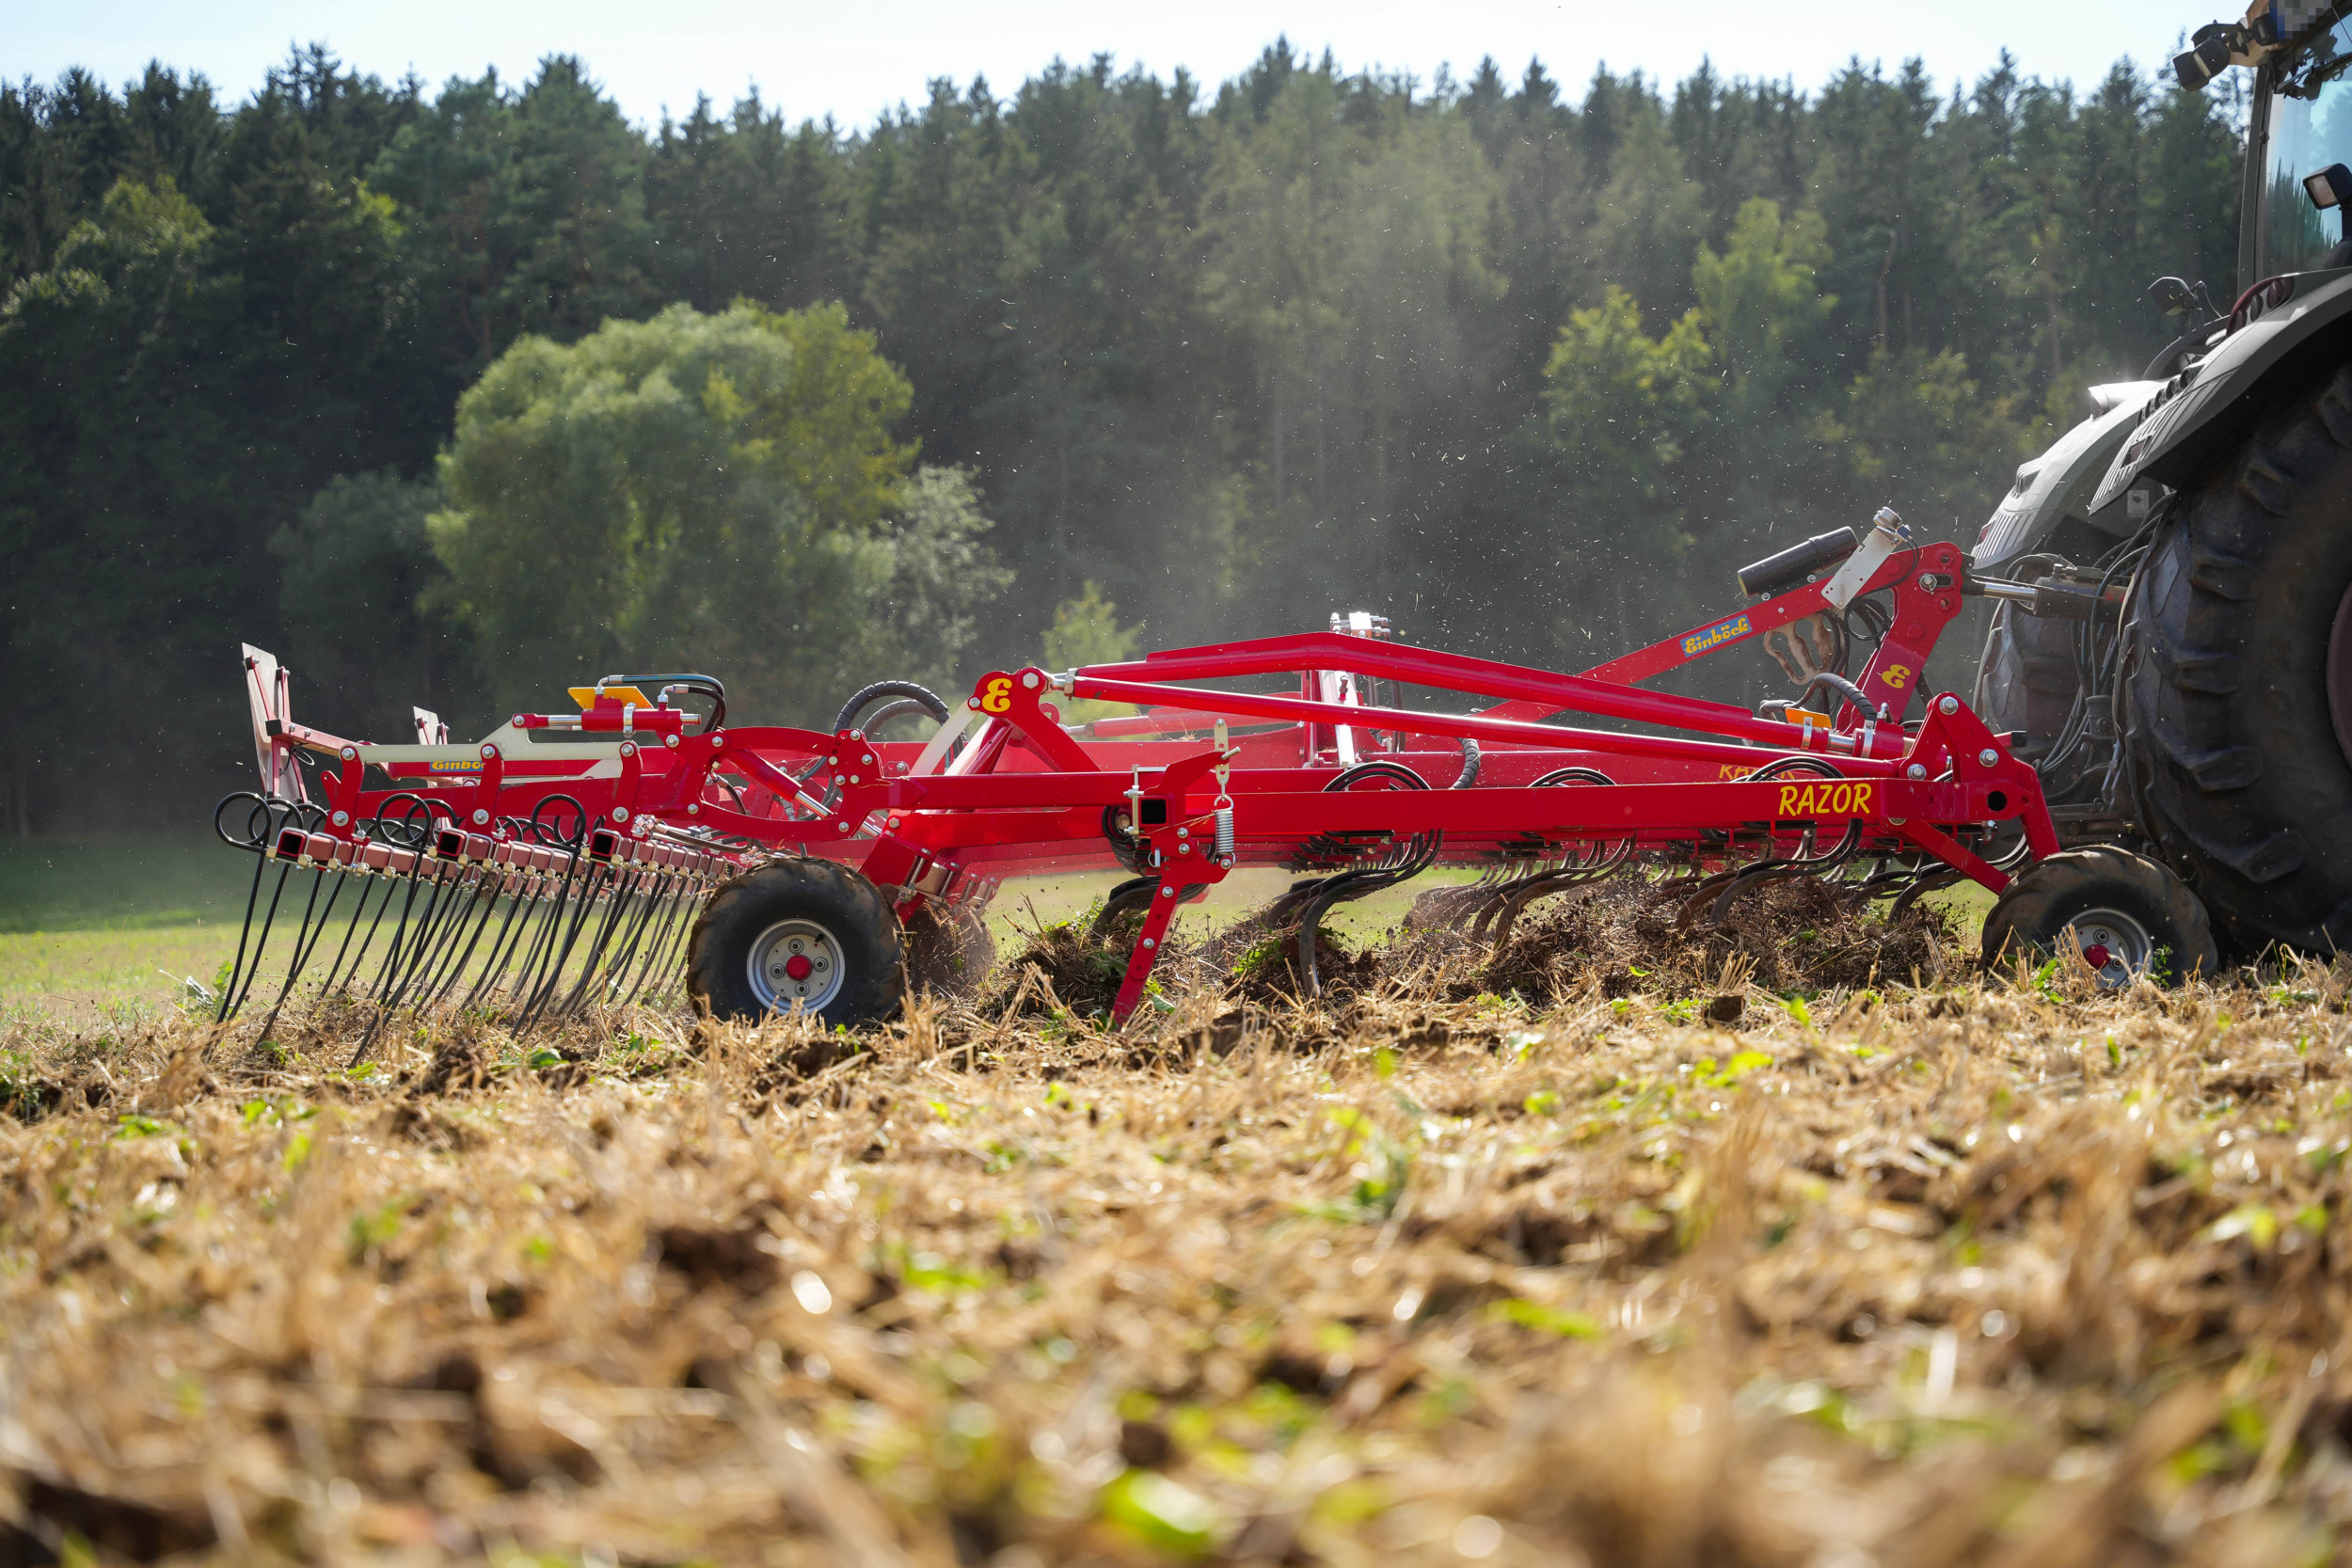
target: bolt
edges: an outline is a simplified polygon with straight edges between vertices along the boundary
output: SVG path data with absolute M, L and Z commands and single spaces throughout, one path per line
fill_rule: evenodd
M 351 760 L 357 756 L 356 747 L 346 746 L 342 749 L 341 754 L 343 760 Z
M 1942 712 L 1947 715 L 1956 714 L 1959 708 L 1959 702 L 1956 696 L 1947 694 L 1940 700 L 1939 706 Z
M 1174 894 L 1174 889 L 1163 885 L 1160 891 L 1161 897 L 1172 897 Z
M 664 742 L 667 747 L 675 748 L 679 743 L 679 736 L 675 734 L 671 734 L 664 736 Z
M 485 743 L 481 748 L 481 755 L 485 759 L 491 759 L 498 756 L 498 748 L 493 744 Z
M 1156 944 L 1155 940 L 1146 937 L 1143 941 L 1141 944 L 1144 949 L 1149 950 L 1155 948 Z
M 966 707 L 975 711 L 978 711 L 980 707 L 979 700 L 976 695 L 966 699 Z
M 342 826 L 347 824 L 349 820 L 349 816 L 348 812 L 339 810 L 333 814 L 333 822 L 338 826 Z
M 489 819 L 489 815 L 485 809 L 477 808 L 472 814 L 472 820 L 477 825 L 485 825 Z
M 1187 843 L 1180 843 L 1178 846 L 1178 853 L 1181 855 L 1188 855 L 1192 847 Z
M 699 803 L 690 803 L 687 808 L 689 816 L 699 816 Z
M 1025 671 L 1021 677 L 1022 683 L 1025 688 L 1034 689 L 1039 684 L 1039 674 L 1033 671 Z
M 628 809 L 625 806 L 615 806 L 611 814 L 613 821 L 623 823 L 627 822 L 629 818 L 630 814 Z
M 837 755 L 827 755 L 826 759 L 827 765 L 837 765 L 838 761 Z
M 1979 760 L 1980 764 L 1988 768 L 1995 766 L 1999 759 L 1997 752 L 1992 748 L 1987 748 L 1979 752 Z
M 1913 763 L 1906 768 L 1906 776 L 1913 780 L 1924 780 L 1927 774 L 1923 764 Z
M 1181 839 L 1189 838 L 1189 831 L 1187 827 L 1180 827 L 1177 831 L 1177 836 Z

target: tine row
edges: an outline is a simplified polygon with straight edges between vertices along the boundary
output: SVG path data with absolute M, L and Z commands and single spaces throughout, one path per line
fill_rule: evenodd
M 281 971 L 261 1033 L 264 1039 L 299 987 L 368 1008 L 373 1015 L 351 1063 L 364 1061 L 387 1021 L 396 1014 L 454 1006 L 493 1008 L 519 1029 L 657 993 L 677 981 L 695 911 L 721 880 L 741 869 L 734 857 L 682 842 L 597 831 L 560 845 L 439 827 L 403 843 L 393 836 L 350 839 L 321 832 L 314 813 L 294 803 L 254 797 L 246 832 L 220 836 L 258 854 L 244 930 L 215 1015 L 223 1023 L 240 1015 L 265 967 Z

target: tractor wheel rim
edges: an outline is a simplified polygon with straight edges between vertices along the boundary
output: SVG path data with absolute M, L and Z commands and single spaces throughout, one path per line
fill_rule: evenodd
M 2328 645 L 2325 676 L 2329 711 L 2339 746 L 2348 765 L 2352 765 L 2352 584 L 2348 584 L 2334 617 Z
M 2085 962 L 2092 964 L 2100 988 L 2107 990 L 2122 989 L 2149 970 L 2154 955 L 2155 943 L 2145 927 L 2137 918 L 2116 910 L 2103 908 L 2081 911 L 2067 924 L 2085 955 Z M 2106 962 L 2093 962 L 2103 948 Z M 2060 954 L 2070 950 L 2061 941 Z
M 842 944 L 828 929 L 814 921 L 796 918 L 772 924 L 752 943 L 747 959 L 747 975 L 754 993 L 765 1009 L 789 1013 L 796 1006 L 807 1014 L 818 1013 L 838 994 L 844 982 L 845 963 Z

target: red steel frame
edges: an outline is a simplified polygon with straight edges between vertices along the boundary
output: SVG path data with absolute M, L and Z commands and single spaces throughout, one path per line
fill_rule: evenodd
M 1830 608 L 1822 584 L 1806 585 L 1578 674 L 1562 674 L 1336 631 L 1180 649 L 1057 676 L 1034 668 L 982 675 L 958 718 L 963 751 L 779 726 L 690 733 L 689 714 L 600 696 L 579 716 L 523 715 L 474 748 L 374 748 L 302 727 L 287 718 L 280 673 L 271 702 L 257 698 L 265 776 L 284 778 L 296 750 L 320 758 L 325 834 L 357 841 L 382 812 L 417 802 L 481 846 L 561 795 L 595 826 L 594 854 L 626 861 L 736 842 L 852 861 L 909 915 L 927 899 L 955 899 L 1013 872 L 1120 863 L 1104 831 L 1109 812 L 1124 809 L 1136 853 L 1159 879 L 1114 1015 L 1134 1007 L 1178 903 L 1241 864 L 1291 864 L 1303 843 L 1326 833 L 1443 834 L 1442 861 L 1493 859 L 1506 844 L 1677 846 L 1705 861 L 1748 847 L 1785 854 L 1820 832 L 1860 824 L 1862 852 L 1925 853 L 1997 892 L 2008 878 L 1959 841 L 1960 831 L 2016 818 L 2036 859 L 2058 847 L 2036 774 L 1953 693 L 1937 694 L 1907 723 L 1926 658 L 1959 610 L 1963 561 L 1951 545 L 1899 549 L 1859 590 L 1893 592 L 1893 623 L 1857 683 L 1877 712 L 1847 704 L 1833 724 L 1792 723 L 1726 705 L 1643 689 L 1635 684 Z M 1327 790 L 1351 760 L 1401 762 L 1429 781 L 1428 789 Z M 1477 712 L 1428 712 L 1364 701 L 1374 680 L 1487 700 Z M 1065 727 L 1050 696 L 1139 705 L 1141 715 Z M 1300 695 L 1176 684 L 1297 675 Z M 1566 713 L 1688 732 L 1675 736 L 1561 725 L 1550 720 Z M 1568 766 L 1599 770 L 1611 783 L 1537 788 L 1535 779 Z M 1748 783 L 1760 768 L 1798 756 L 1804 773 Z M 1456 788 L 1469 741 L 1480 750 L 1475 785 Z M 1201 737 L 1211 727 L 1252 726 L 1220 750 Z M 371 765 L 390 778 L 391 788 L 369 788 Z

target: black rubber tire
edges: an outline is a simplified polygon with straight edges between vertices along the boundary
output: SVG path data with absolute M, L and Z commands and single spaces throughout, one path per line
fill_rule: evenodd
M 976 993 L 995 963 L 996 944 L 984 914 L 974 909 L 946 911 L 928 902 L 906 924 L 904 947 L 908 994 L 929 992 L 944 998 L 959 998 Z
M 854 1027 L 887 1018 L 898 1007 L 904 984 L 902 934 L 898 920 L 885 897 L 861 873 L 823 859 L 781 860 L 730 879 L 712 894 L 696 921 L 690 942 L 687 968 L 690 1000 L 716 1019 L 755 1021 L 769 1011 L 754 990 L 746 969 L 754 942 L 773 925 L 786 920 L 807 920 L 824 927 L 841 947 L 843 977 L 839 988 L 816 1015 L 826 1024 Z
M 1987 970 L 2004 971 L 2021 956 L 2052 954 L 2066 927 L 2086 911 L 2106 908 L 2132 916 L 2146 929 L 2156 950 L 2152 977 L 2168 986 L 2196 974 L 2212 978 L 2220 963 L 2208 915 L 2196 895 L 2166 865 L 2112 846 L 2096 846 L 2050 855 L 2021 873 L 1999 897 L 1983 926 L 1982 953 Z
M 2352 769 L 2330 716 L 2326 670 L 2332 623 L 2352 578 L 2352 366 L 2276 411 L 2162 527 L 2137 577 L 2131 662 L 2125 679 L 2125 752 L 2134 806 L 2146 832 L 2206 902 L 2226 949 L 2242 958 L 2275 941 L 2312 953 L 2352 945 Z

